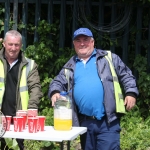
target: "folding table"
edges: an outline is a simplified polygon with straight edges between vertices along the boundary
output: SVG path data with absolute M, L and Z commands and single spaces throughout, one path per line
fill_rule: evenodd
M 28 129 L 26 125 L 26 129 L 21 132 L 14 132 L 14 127 L 12 124 L 10 127 L 10 131 L 6 131 L 4 135 L 3 134 L 3 138 L 13 138 L 35 140 L 47 141 L 60 142 L 60 149 L 63 150 L 63 141 L 67 141 L 67 150 L 70 150 L 70 141 L 74 140 L 76 138 L 80 135 L 86 132 L 87 130 L 87 128 L 85 127 L 72 127 L 72 129 L 68 131 L 59 131 L 55 130 L 53 126 L 45 126 L 45 130 L 43 131 L 42 131 L 35 133 L 30 133 L 29 134 Z

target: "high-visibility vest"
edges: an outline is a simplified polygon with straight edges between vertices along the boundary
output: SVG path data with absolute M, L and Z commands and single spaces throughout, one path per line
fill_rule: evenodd
M 126 113 L 126 112 L 124 104 L 124 98 L 122 92 L 122 90 L 120 86 L 116 72 L 114 68 L 114 66 L 112 60 L 111 52 L 110 51 L 106 51 L 108 52 L 108 55 L 105 55 L 105 57 L 109 63 L 110 68 L 113 79 L 114 90 L 115 94 L 116 108 L 116 112 L 119 113 Z M 68 87 L 69 85 L 69 71 L 70 73 L 69 69 L 66 69 L 65 67 L 65 75 L 68 82 Z M 69 92 L 69 89 L 68 90 Z
M 113 79 L 114 90 L 115 94 L 116 108 L 116 112 L 119 113 L 126 113 L 125 107 L 124 104 L 124 99 L 121 87 L 120 86 L 118 78 L 112 61 L 111 51 L 107 51 L 108 55 L 105 55 L 105 57 L 109 63 L 110 68 Z
M 21 100 L 22 108 L 23 110 L 27 110 L 28 103 L 29 99 L 28 87 L 27 82 L 27 77 L 29 73 L 33 68 L 34 62 L 35 61 L 27 58 L 26 59 L 28 62 L 28 64 L 23 67 L 21 76 L 19 88 Z M 0 71 L 1 69 L 0 74 L 0 106 L 2 103 L 2 101 L 5 89 L 4 80 L 4 66 L 2 61 L 0 59 Z
M 5 86 L 4 85 L 4 67 L 2 61 L 0 61 L 0 107 L 1 109 L 3 95 L 4 95 Z

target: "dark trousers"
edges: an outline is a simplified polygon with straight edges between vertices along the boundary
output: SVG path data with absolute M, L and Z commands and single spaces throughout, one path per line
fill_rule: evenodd
M 112 123 L 108 124 L 105 116 L 104 118 L 103 116 L 102 120 L 90 119 L 85 119 L 81 121 L 81 126 L 83 127 L 87 127 L 87 132 L 85 133 L 86 134 L 80 135 L 81 145 L 82 149 L 85 150 L 120 150 L 120 130 L 121 132 L 120 126 L 120 122 L 118 119 L 113 121 Z
M 1 143 L 1 150 L 11 150 L 13 149 L 9 149 L 8 146 L 7 146 L 5 141 L 4 138 L 2 138 L 0 139 Z M 24 143 L 23 145 L 24 139 L 16 139 L 17 142 L 20 149 L 21 150 L 25 149 L 24 148 Z

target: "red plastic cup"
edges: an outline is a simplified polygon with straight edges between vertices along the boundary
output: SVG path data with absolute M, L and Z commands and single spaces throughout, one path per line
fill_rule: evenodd
M 19 110 L 16 112 L 27 112 L 27 110 Z
M 38 120 L 38 129 L 36 130 L 40 131 L 44 131 L 45 121 L 46 117 L 44 116 L 37 116 Z
M 27 120 L 27 112 L 23 111 L 18 111 L 20 112 L 16 112 L 16 116 L 23 117 L 23 129 L 25 129 Z
M 11 121 L 12 116 L 6 116 L 6 122 L 7 126 L 6 131 L 10 131 L 10 127 Z
M 27 112 L 27 116 L 30 117 L 36 117 L 38 114 L 38 109 L 28 109 Z
M 14 132 L 22 132 L 23 130 L 23 117 L 15 116 L 17 117 L 13 117 L 14 125 Z
M 6 132 L 7 128 L 7 121 L 5 116 L 1 116 L 0 118 L 0 122 L 2 125 L 2 127 Z
M 36 117 L 29 117 L 28 120 L 28 129 L 29 133 L 36 133 L 37 131 L 38 118 Z
M 23 115 L 22 118 L 23 116 L 23 129 L 27 128 L 26 127 L 27 119 L 27 115 Z

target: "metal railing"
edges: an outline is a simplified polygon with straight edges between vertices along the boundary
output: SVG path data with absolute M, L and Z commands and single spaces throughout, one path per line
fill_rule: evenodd
M 119 38 L 118 37 L 119 32 L 124 32 L 120 39 L 121 39 L 122 57 L 123 60 L 126 64 L 128 61 L 128 55 L 129 55 L 128 51 L 129 47 L 128 48 L 129 38 L 129 33 L 131 29 L 131 23 L 134 23 L 130 20 L 134 19 L 136 20 L 135 25 L 137 29 L 142 31 L 143 7 L 132 5 L 124 6 L 124 11 L 121 11 L 122 14 L 119 14 L 118 9 L 119 4 L 116 0 L 112 0 L 112 1 L 108 3 L 103 0 L 88 0 L 84 1 L 78 0 L 0 0 L 0 4 L 4 3 L 5 7 L 4 33 L 5 34 L 9 29 L 9 21 L 11 13 L 10 11 L 10 7 L 13 7 L 13 19 L 14 23 L 13 28 L 17 30 L 18 19 L 19 13 L 18 9 L 22 10 L 21 16 L 20 16 L 23 24 L 26 25 L 28 24 L 28 19 L 30 14 L 28 14 L 28 4 L 35 4 L 35 16 L 34 25 L 38 27 L 38 23 L 41 19 L 41 12 L 44 10 L 41 10 L 42 5 L 47 5 L 47 17 L 45 17 L 50 24 L 52 25 L 55 14 L 54 8 L 58 6 L 60 10 L 58 19 L 60 20 L 60 26 L 59 45 L 60 49 L 65 47 L 65 36 L 67 35 L 66 24 L 69 23 L 65 21 L 69 14 L 72 15 L 72 19 L 70 23 L 71 25 L 70 29 L 71 31 L 71 37 L 75 29 L 81 25 L 79 24 L 86 24 L 91 27 L 94 31 L 98 33 L 99 40 L 101 40 L 105 33 L 109 35 L 111 39 Z M 142 39 L 142 32 L 137 32 L 135 38 L 135 55 L 140 54 L 142 49 L 140 44 Z M 22 29 L 23 41 L 23 49 L 27 48 L 27 28 Z M 150 22 L 146 29 L 147 31 L 147 36 L 145 40 L 146 43 L 150 43 Z M 33 42 L 38 41 L 38 35 L 35 29 Z M 112 45 L 110 48 L 112 52 L 116 52 L 116 45 Z M 144 5 L 144 11 L 147 11 L 147 13 L 150 13 L 150 8 Z M 148 61 L 150 64 L 150 47 L 148 47 Z M 108 23 L 106 19 L 109 12 L 110 14 L 110 22 Z M 133 7 L 135 8 L 134 12 L 134 16 L 131 17 Z M 97 47 L 101 48 L 102 46 L 98 42 Z M 70 14 L 68 13 L 70 8 L 71 8 Z

